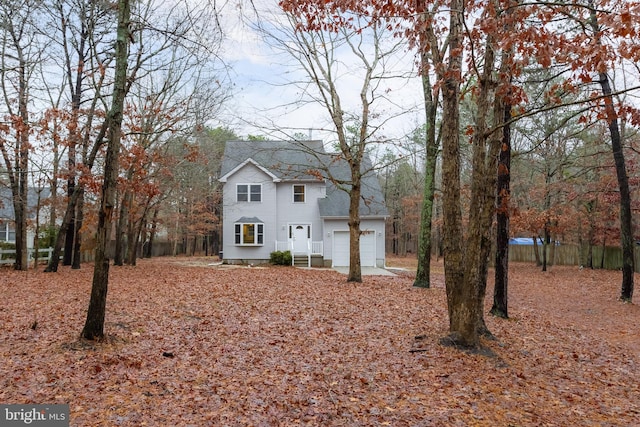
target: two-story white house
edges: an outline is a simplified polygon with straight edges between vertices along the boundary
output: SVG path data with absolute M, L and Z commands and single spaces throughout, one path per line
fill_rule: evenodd
M 289 142 L 279 141 L 231 141 L 226 144 L 222 165 L 220 180 L 223 184 L 223 261 L 227 263 L 260 263 L 268 261 L 273 251 L 292 251 L 295 264 L 333 267 L 349 265 L 349 235 L 348 218 L 350 174 L 347 163 L 338 156 L 324 152 L 322 141 Z M 385 267 L 385 220 L 388 214 L 378 179 L 372 171 L 363 175 L 362 196 L 360 205 L 361 229 L 360 249 L 362 266 Z

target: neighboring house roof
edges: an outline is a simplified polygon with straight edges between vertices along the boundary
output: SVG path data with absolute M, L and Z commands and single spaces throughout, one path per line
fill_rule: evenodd
M 12 193 L 10 188 L 2 186 L 0 186 L 0 219 L 9 220 L 14 220 L 15 216 Z M 30 219 L 35 218 L 35 211 L 38 201 L 38 191 L 34 188 L 28 188 L 27 205 L 27 214 Z M 40 198 L 41 202 L 50 196 L 50 191 L 47 187 L 46 189 L 40 189 Z
M 248 163 L 252 163 L 273 178 L 274 182 L 316 180 L 326 179 L 327 183 L 326 197 L 319 200 L 320 217 L 349 217 L 349 193 L 338 188 L 332 180 L 349 183 L 350 179 L 350 170 L 348 164 L 338 155 L 324 152 L 322 141 L 289 142 L 283 141 L 231 141 L 226 144 L 222 165 L 220 182 L 226 182 L 228 178 Z M 375 173 L 369 172 L 362 177 L 362 196 L 360 204 L 360 215 L 386 217 L 388 214 L 379 182 Z M 363 169 L 369 171 L 371 164 L 368 159 L 363 162 Z M 348 183 L 344 187 L 349 188 Z

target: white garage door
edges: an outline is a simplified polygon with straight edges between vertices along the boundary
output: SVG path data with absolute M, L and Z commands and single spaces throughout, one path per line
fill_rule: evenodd
M 342 266 L 349 266 L 349 243 L 350 239 L 348 231 L 335 231 L 334 233 L 332 253 L 333 255 L 333 266 L 337 267 Z M 376 266 L 375 232 L 371 231 L 364 231 L 360 238 L 360 250 L 361 266 Z

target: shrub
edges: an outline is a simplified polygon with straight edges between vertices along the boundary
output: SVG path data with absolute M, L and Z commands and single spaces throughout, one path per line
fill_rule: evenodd
M 6 242 L 2 241 L 0 241 L 0 249 L 15 249 L 15 244 L 13 243 Z
M 292 261 L 292 256 L 290 251 L 275 251 L 270 253 L 270 263 L 276 265 L 291 265 Z
M 55 227 L 47 227 L 40 231 L 39 236 L 38 242 L 40 248 L 45 248 L 52 247 L 55 245 L 58 229 Z

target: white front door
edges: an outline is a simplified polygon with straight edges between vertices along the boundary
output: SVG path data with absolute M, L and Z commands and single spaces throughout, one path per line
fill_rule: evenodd
M 305 224 L 303 225 L 290 225 L 290 234 L 292 241 L 293 253 L 307 253 L 308 249 L 308 242 L 310 234 L 310 225 Z

